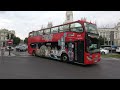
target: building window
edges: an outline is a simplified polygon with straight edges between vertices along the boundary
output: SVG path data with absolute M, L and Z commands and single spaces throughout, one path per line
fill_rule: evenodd
M 70 15 L 68 15 L 67 18 L 67 20 L 70 20 Z
M 105 33 L 103 31 L 103 37 L 105 37 Z
M 4 40 L 4 37 L 1 37 L 1 40 Z
M 4 35 L 4 33 L 1 33 L 1 35 Z
M 117 38 L 117 32 L 116 34 L 116 40 Z

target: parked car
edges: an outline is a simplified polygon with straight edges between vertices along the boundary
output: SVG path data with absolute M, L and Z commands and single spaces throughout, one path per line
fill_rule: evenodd
M 20 45 L 15 47 L 16 49 L 16 51 L 27 51 L 28 47 L 27 49 L 27 46 L 23 45 Z
M 106 50 L 110 50 L 108 51 L 111 52 L 111 49 L 114 54 L 116 51 L 117 46 L 113 45 L 112 46 L 110 45 L 101 45 L 101 49 L 102 48 Z
M 21 46 L 17 46 L 15 47 L 16 51 L 19 51 L 19 47 Z
M 109 52 L 109 50 L 101 48 L 100 49 L 100 53 L 103 54 L 108 54 Z
M 19 51 L 26 51 L 27 50 L 25 46 L 20 46 L 19 49 Z
M 117 46 L 116 53 L 120 53 L 120 45 L 118 48 Z

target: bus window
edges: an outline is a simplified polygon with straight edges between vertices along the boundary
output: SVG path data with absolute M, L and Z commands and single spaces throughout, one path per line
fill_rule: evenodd
M 45 29 L 44 32 L 46 34 L 50 34 L 50 29 Z
M 39 30 L 38 33 L 39 31 L 39 35 L 43 35 L 43 30 Z
M 36 31 L 36 36 L 40 35 L 39 34 L 39 31 Z
M 79 23 L 74 23 L 70 25 L 71 31 L 76 32 L 83 32 L 83 29 L 81 24 Z
M 33 31 L 33 36 L 37 36 L 37 35 L 36 31 Z
M 29 37 L 32 37 L 33 36 L 33 32 L 31 32 L 30 34 L 29 32 Z
M 51 33 L 58 33 L 58 27 L 53 27 L 55 28 L 51 28 Z
M 30 44 L 31 48 L 36 48 L 36 44 L 35 43 L 31 43 L 33 44 Z
M 63 26 L 59 26 L 59 32 L 64 32 Z
M 64 25 L 63 27 L 64 31 L 69 31 L 69 23 L 68 25 Z
M 97 26 L 93 24 L 86 23 L 83 25 L 85 25 L 87 32 L 91 33 L 98 34 L 97 27 Z

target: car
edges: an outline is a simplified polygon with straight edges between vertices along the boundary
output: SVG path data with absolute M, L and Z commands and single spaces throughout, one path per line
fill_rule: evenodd
M 111 49 L 114 54 L 116 51 L 117 46 L 113 45 L 101 45 L 101 49 L 102 48 L 106 50 L 110 50 L 108 51 L 111 52 Z
M 120 45 L 118 48 L 117 46 L 116 53 L 120 53 Z
M 100 48 L 100 53 L 103 54 L 108 54 L 109 52 L 110 51 L 102 48 Z
M 20 46 L 18 51 L 27 51 L 27 48 L 24 46 Z
M 19 47 L 21 46 L 17 46 L 15 47 L 16 51 L 19 51 Z

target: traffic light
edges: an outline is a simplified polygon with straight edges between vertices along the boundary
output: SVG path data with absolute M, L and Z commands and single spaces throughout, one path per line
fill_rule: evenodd
M 8 33 L 6 37 L 7 37 L 8 40 L 9 38 L 9 34 Z

